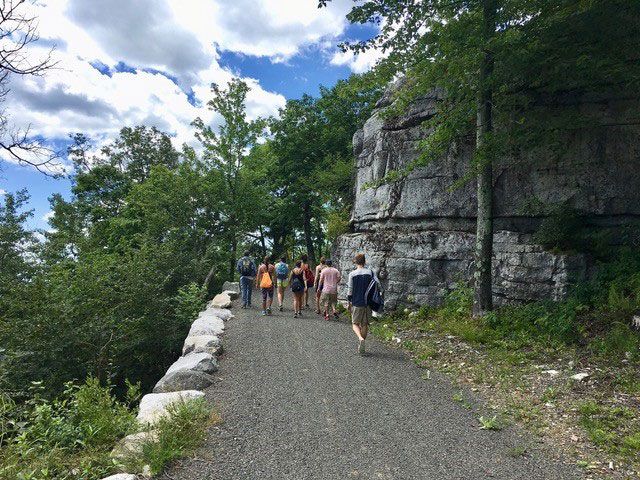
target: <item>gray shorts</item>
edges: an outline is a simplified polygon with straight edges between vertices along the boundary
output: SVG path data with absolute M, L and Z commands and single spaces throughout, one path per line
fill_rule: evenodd
M 352 317 L 352 324 L 363 326 L 368 326 L 371 320 L 372 316 L 372 310 L 368 307 L 352 307 L 351 315 Z

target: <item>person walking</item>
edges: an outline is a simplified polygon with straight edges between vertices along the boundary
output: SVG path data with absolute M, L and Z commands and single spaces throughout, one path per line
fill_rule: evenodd
M 275 265 L 276 278 L 277 284 L 277 296 L 278 300 L 279 310 L 281 312 L 283 311 L 283 307 L 285 290 L 289 285 L 289 267 L 286 262 L 286 257 L 281 257 L 280 262 Z
M 369 325 L 372 317 L 372 309 L 368 306 L 367 291 L 369 286 L 373 280 L 379 282 L 374 272 L 370 269 L 365 267 L 366 259 L 364 254 L 360 253 L 354 257 L 354 262 L 356 269 L 350 272 L 348 279 L 348 309 L 351 315 L 352 321 L 352 328 L 358 339 L 358 353 L 362 356 L 365 352 L 365 342 L 368 332 Z
M 305 273 L 302 267 L 302 261 L 296 262 L 295 268 L 291 271 L 289 279 L 290 286 L 293 293 L 293 300 L 294 318 L 302 317 L 302 308 L 304 299 L 304 295 L 307 290 L 307 283 Z
M 315 284 L 315 278 L 310 266 L 308 263 L 308 255 L 304 253 L 301 257 L 301 267 L 304 273 L 306 284 L 310 286 Z M 309 308 L 308 297 L 308 289 L 305 289 L 303 297 L 303 308 Z
M 256 287 L 261 289 L 262 297 L 262 316 L 271 315 L 271 306 L 273 302 L 274 290 L 276 283 L 275 269 L 274 265 L 270 263 L 271 260 L 269 256 L 265 256 L 263 262 L 258 269 L 258 273 L 256 277 Z
M 243 257 L 240 258 L 237 263 L 237 270 L 240 276 L 240 286 L 242 302 L 242 309 L 251 308 L 252 283 L 256 273 L 256 267 L 254 261 L 250 257 L 250 252 L 245 251 Z
M 319 284 L 321 287 L 321 295 L 320 300 L 324 313 L 325 320 L 329 320 L 331 314 L 336 318 L 338 318 L 337 309 L 337 290 L 341 277 L 339 270 L 334 267 L 331 259 L 327 259 L 325 263 L 326 267 L 321 270 Z
M 320 299 L 322 291 L 320 277 L 321 273 L 326 266 L 326 261 L 325 256 L 321 257 L 319 265 L 316 266 L 314 280 L 315 295 L 316 313 L 321 315 L 320 304 Z

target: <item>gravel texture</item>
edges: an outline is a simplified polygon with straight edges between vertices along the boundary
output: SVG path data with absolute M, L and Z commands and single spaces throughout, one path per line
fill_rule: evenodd
M 206 443 L 193 459 L 183 460 L 168 471 L 166 477 L 176 480 L 321 479 L 435 479 L 579 479 L 577 469 L 539 450 L 530 439 L 511 427 L 500 431 L 479 430 L 478 408 L 467 409 L 452 398 L 456 391 L 447 380 L 435 374 L 424 380 L 425 370 L 420 370 L 401 353 L 371 339 L 367 341 L 368 356 L 356 355 L 356 339 L 347 322 L 328 322 L 307 310 L 304 319 L 294 319 L 290 311 L 263 318 L 257 310 L 236 310 L 236 317 L 227 324 L 224 354 L 214 383 L 206 392 L 207 397 L 218 406 L 223 422 L 211 429 Z M 514 457 L 513 451 L 526 447 L 528 453 Z

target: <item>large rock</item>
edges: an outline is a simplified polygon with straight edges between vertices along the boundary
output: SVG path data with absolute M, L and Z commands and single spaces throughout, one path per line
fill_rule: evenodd
M 216 308 L 220 308 L 224 309 L 232 307 L 232 300 L 229 294 L 223 292 L 215 296 L 209 304 L 209 306 Z
M 227 281 L 225 282 L 224 282 L 222 287 L 222 291 L 229 291 L 234 292 L 239 295 L 240 291 L 240 289 L 239 282 L 231 282 Z
M 229 297 L 232 301 L 238 299 L 239 297 L 239 293 L 235 291 L 231 290 L 225 290 L 221 293 L 229 296 Z
M 142 432 L 131 434 L 120 440 L 113 450 L 111 454 L 115 459 L 124 460 L 134 458 L 139 456 L 142 452 L 144 444 L 151 442 L 156 442 L 158 438 L 157 432 L 153 431 Z
M 186 390 L 203 390 L 208 387 L 213 383 L 214 379 L 212 375 L 200 371 L 188 370 L 179 370 L 174 372 L 165 374 L 165 376 L 159 381 L 158 381 L 153 390 L 153 393 L 161 393 L 174 392 Z
M 199 317 L 192 323 L 188 336 L 208 335 L 215 336 L 220 336 L 224 331 L 224 321 L 220 318 L 206 311 L 200 313 Z
M 226 322 L 227 321 L 234 318 L 234 316 L 229 309 L 225 309 L 213 307 L 209 307 L 200 314 L 200 315 L 204 314 L 209 316 L 214 316 L 219 318 Z
M 198 335 L 196 336 L 190 336 L 185 339 L 182 354 L 185 355 L 192 353 L 199 353 L 204 352 L 213 355 L 217 355 L 221 354 L 223 349 L 221 340 L 218 336 L 212 335 Z
M 137 480 L 138 477 L 136 475 L 124 473 L 120 473 L 122 474 L 117 474 L 106 477 L 101 480 Z
M 403 303 L 438 304 L 459 280 L 469 281 L 472 275 L 475 236 L 476 188 L 473 181 L 461 182 L 470 172 L 474 147 L 472 141 L 461 141 L 451 147 L 443 157 L 416 168 L 398 182 L 368 188 L 392 171 L 408 166 L 419 157 L 421 145 L 431 132 L 421 124 L 437 114 L 437 104 L 441 94 L 436 92 L 415 101 L 403 116 L 396 118 L 383 114 L 381 109 L 394 103 L 393 93 L 402 84 L 401 80 L 387 90 L 363 128 L 354 135 L 353 142 L 356 165 L 355 199 L 351 217 L 353 232 L 342 236 L 335 242 L 333 254 L 345 276 L 340 292 L 345 297 L 346 275 L 351 268 L 353 255 L 358 252 L 366 253 L 371 266 L 380 271 L 389 308 Z M 600 100 L 578 106 L 579 114 L 600 114 L 612 126 L 568 135 L 560 157 L 544 151 L 530 151 L 496 162 L 494 173 L 495 246 L 494 251 L 494 297 L 498 304 L 543 299 L 563 299 L 571 286 L 592 272 L 585 255 L 554 254 L 535 244 L 532 237 L 543 217 L 530 208 L 537 202 L 548 205 L 566 204 L 585 213 L 585 219 L 595 227 L 622 228 L 632 218 L 640 216 L 640 177 L 636 173 L 640 148 L 640 127 L 623 127 L 640 107 L 638 100 Z M 623 235 L 612 235 L 614 242 Z
M 187 401 L 191 399 L 204 398 L 204 392 L 193 390 L 186 390 L 184 391 L 165 393 L 153 393 L 145 395 L 141 400 L 137 417 L 138 422 L 142 424 L 153 424 L 167 414 L 167 408 L 171 405 L 183 401 Z
M 218 370 L 217 360 L 213 355 L 203 352 L 198 353 L 191 353 L 185 356 L 178 358 L 169 368 L 165 374 L 168 375 L 180 371 L 192 371 L 208 373 L 213 373 Z

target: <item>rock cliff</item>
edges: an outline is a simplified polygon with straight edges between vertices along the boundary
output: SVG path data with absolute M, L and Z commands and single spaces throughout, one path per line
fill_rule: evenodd
M 357 250 L 367 254 L 370 265 L 378 271 L 386 289 L 387 304 L 392 307 L 402 304 L 438 304 L 457 281 L 469 279 L 472 272 L 476 203 L 474 182 L 468 182 L 457 188 L 451 188 L 468 174 L 472 145 L 457 145 L 444 158 L 415 170 L 400 182 L 367 189 L 363 187 L 414 160 L 419 155 L 419 142 L 429 134 L 421 124 L 436 113 L 437 98 L 435 94 L 416 101 L 402 118 L 389 119 L 380 113 L 394 100 L 391 87 L 377 105 L 373 115 L 353 139 L 356 162 L 356 196 L 351 220 L 354 232 L 339 237 L 334 246 L 334 255 L 345 275 L 351 268 L 351 259 Z M 494 296 L 497 304 L 518 301 L 563 298 L 572 284 L 589 273 L 589 260 L 584 254 L 554 254 L 533 243 L 532 236 L 542 218 L 522 212 L 533 198 L 543 204 L 566 204 L 587 214 L 588 221 L 596 226 L 616 227 L 640 218 L 640 128 L 628 120 L 637 116 L 638 102 L 626 99 L 582 103 L 578 109 L 586 114 L 597 114 L 607 126 L 591 129 L 577 129 L 566 136 L 566 147 L 560 156 L 534 152 L 503 160 L 494 169 L 495 250 L 494 261 Z

